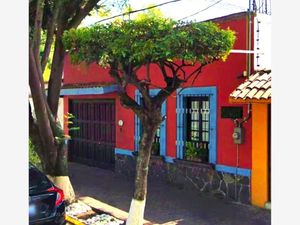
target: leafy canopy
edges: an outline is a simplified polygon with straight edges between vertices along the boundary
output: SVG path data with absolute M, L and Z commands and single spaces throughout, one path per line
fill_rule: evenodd
M 221 29 L 218 25 L 212 22 L 190 23 L 177 22 L 171 19 L 150 12 L 142 15 L 133 20 L 117 20 L 111 23 L 95 25 L 87 28 L 72 29 L 64 33 L 63 41 L 65 48 L 69 51 L 73 63 L 78 63 L 82 61 L 89 62 L 97 62 L 102 66 L 117 62 L 121 65 L 130 65 L 133 67 L 139 67 L 147 63 L 157 63 L 178 60 L 184 60 L 193 63 L 197 61 L 204 63 L 220 59 L 225 60 L 234 43 L 235 39 L 234 32 L 228 29 L 226 30 Z

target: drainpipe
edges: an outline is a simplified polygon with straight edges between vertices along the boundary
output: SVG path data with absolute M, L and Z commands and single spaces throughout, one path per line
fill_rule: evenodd
M 235 180 L 235 199 L 237 202 L 237 179 L 239 164 L 240 157 L 239 156 L 239 144 L 236 144 L 236 163 Z M 240 121 L 237 119 L 234 120 L 234 123 L 236 127 L 241 127 L 243 123 L 248 121 L 251 117 L 251 105 L 252 104 L 248 103 L 247 111 L 247 115 Z
M 249 0 L 249 6 L 247 18 L 246 25 L 246 33 L 247 31 L 246 40 L 246 49 L 249 51 L 251 51 L 252 45 L 252 13 L 253 11 L 251 9 L 251 0 Z M 251 54 L 248 53 L 246 59 L 246 66 L 247 76 L 249 76 L 251 72 Z

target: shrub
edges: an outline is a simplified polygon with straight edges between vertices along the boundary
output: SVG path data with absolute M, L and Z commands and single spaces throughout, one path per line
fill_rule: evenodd
M 42 171 L 42 166 L 41 161 L 37 153 L 36 153 L 34 144 L 32 143 L 30 139 L 29 140 L 29 162 L 36 166 L 36 167 Z

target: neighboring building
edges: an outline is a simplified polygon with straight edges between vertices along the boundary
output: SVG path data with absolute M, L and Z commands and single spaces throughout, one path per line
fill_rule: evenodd
M 263 207 L 269 202 L 271 202 L 271 71 L 259 71 L 250 76 L 247 80 L 236 88 L 230 95 L 230 103 L 247 104 L 251 104 L 252 108 L 252 160 L 251 183 L 251 200 L 252 204 Z
M 236 32 L 237 39 L 232 52 L 226 62 L 216 62 L 204 68 L 200 76 L 193 84 L 189 82 L 183 90 L 179 90 L 167 99 L 162 108 L 162 113 L 165 119 L 156 135 L 150 167 L 150 178 L 154 177 L 169 181 L 184 188 L 192 187 L 203 191 L 245 203 L 250 203 L 250 191 L 253 167 L 253 144 L 252 117 L 248 115 L 248 107 L 242 101 L 240 105 L 228 103 L 228 97 L 235 88 L 245 81 L 247 74 L 254 72 L 254 57 L 250 54 L 245 54 L 245 50 L 251 50 L 258 37 L 254 36 L 255 13 L 242 12 L 211 20 L 219 24 L 223 28 L 230 28 Z M 139 120 L 131 110 L 122 107 L 117 96 L 118 87 L 109 75 L 107 70 L 95 64 L 87 66 L 83 63 L 79 66 L 71 65 L 69 57 L 66 57 L 64 71 L 64 83 L 61 93 L 64 99 L 64 114 L 71 113 L 75 115 L 73 126 L 80 126 L 79 130 L 70 132 L 72 138 L 69 144 L 70 160 L 100 167 L 111 168 L 120 173 L 132 175 L 135 170 L 135 157 L 142 130 Z M 237 144 L 232 135 L 236 127 L 235 119 L 242 120 L 247 119 L 243 124 L 243 139 Z M 142 104 L 141 95 L 130 85 L 128 88 L 130 96 Z M 160 72 L 155 65 L 151 65 L 150 70 L 157 85 L 162 84 L 162 80 L 155 79 L 154 75 Z M 192 157 L 194 151 L 202 151 L 201 157 L 196 159 Z M 146 68 L 141 68 L 138 74 L 142 75 Z M 151 89 L 152 94 L 156 93 L 158 89 Z M 68 134 L 68 126 L 64 131 Z
M 59 98 L 58 107 L 57 118 L 59 121 L 62 127 L 64 127 L 64 109 L 63 98 L 61 97 Z M 33 101 L 30 89 L 29 87 L 29 101 L 31 108 L 33 117 L 36 119 L 36 115 L 35 114 Z M 45 82 L 45 89 L 47 93 L 48 86 L 48 82 Z

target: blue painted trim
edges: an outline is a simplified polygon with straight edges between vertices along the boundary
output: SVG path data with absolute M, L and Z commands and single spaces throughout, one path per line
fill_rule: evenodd
M 166 118 L 162 123 L 160 127 L 160 154 L 161 156 L 165 156 L 166 154 Z M 141 135 L 140 130 L 140 120 L 135 114 L 135 150 L 138 151 L 140 136 Z M 141 97 L 142 97 L 141 93 L 137 90 L 135 92 L 135 99 L 138 104 L 141 104 Z M 162 116 L 165 116 L 166 114 L 166 100 L 162 105 L 161 112 Z M 150 95 L 153 96 L 157 95 L 160 90 L 161 89 L 150 89 Z
M 166 163 L 174 163 L 174 158 L 166 156 L 165 155 L 164 160 Z
M 115 148 L 115 156 L 117 154 L 130 156 L 133 157 L 132 152 L 133 151 L 118 148 Z
M 139 146 L 140 134 L 140 120 L 136 114 L 135 115 L 135 138 L 134 136 L 135 142 L 135 151 L 138 151 Z M 139 91 L 137 89 L 135 92 L 135 100 L 140 106 L 141 102 L 141 95 Z
M 237 173 L 239 175 L 249 177 L 251 176 L 251 170 L 249 169 L 239 168 L 228 166 L 217 164 L 215 167 L 216 170 L 221 172 L 232 173 L 230 174 L 235 174 Z
M 217 148 L 217 143 L 216 145 L 217 137 L 217 88 L 214 86 L 210 87 L 194 87 L 181 89 L 177 89 L 177 107 L 176 105 L 177 119 L 177 156 L 179 159 L 183 159 L 183 152 L 185 137 L 185 120 L 184 115 L 185 105 L 184 97 L 199 96 L 209 96 L 210 100 L 210 129 L 209 152 L 209 163 L 216 164 Z
M 63 89 L 60 91 L 60 95 L 94 95 L 105 94 L 109 93 L 116 92 L 119 90 L 119 86 L 117 85 L 113 85 L 109 86 L 100 87 L 86 88 L 77 88 Z
M 161 123 L 160 130 L 160 155 L 162 156 L 166 156 L 166 102 L 165 101 L 162 105 L 161 112 L 162 116 L 164 116 L 165 118 L 163 122 Z

